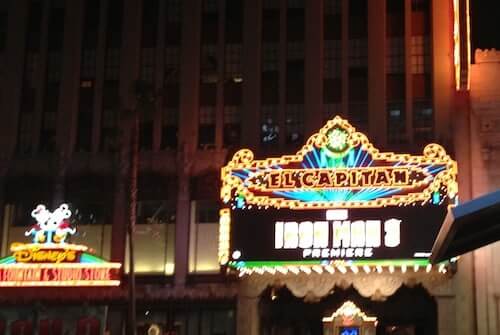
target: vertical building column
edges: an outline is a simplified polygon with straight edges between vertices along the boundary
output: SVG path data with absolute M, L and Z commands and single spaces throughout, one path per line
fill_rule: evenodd
M 38 66 L 36 70 L 35 79 L 36 84 L 35 85 L 36 89 L 35 98 L 34 114 L 33 135 L 34 133 L 33 142 L 33 151 L 35 152 L 39 150 L 40 135 L 42 124 L 42 115 L 44 106 L 45 93 L 45 89 L 47 82 L 46 74 L 47 66 L 48 32 L 48 26 L 50 10 L 50 1 L 42 2 L 42 12 L 40 46 L 39 52 L 40 56 Z
M 404 20 L 405 24 L 404 31 L 404 47 L 405 53 L 404 57 L 405 65 L 405 111 L 406 117 L 405 121 L 406 131 L 406 135 L 409 143 L 413 143 L 414 139 L 413 138 L 413 80 L 412 57 L 412 0 L 405 0 L 404 11 Z
M 341 81 L 342 85 L 341 90 L 341 113 L 344 118 L 347 118 L 349 114 L 349 102 L 348 104 L 349 96 L 349 30 L 348 22 L 349 12 L 349 0 L 342 0 L 341 7 L 341 50 Z
M 164 92 L 165 74 L 165 37 L 166 15 L 166 7 L 167 3 L 164 1 L 159 1 L 158 8 L 159 12 L 158 14 L 157 41 L 155 55 L 155 65 L 156 73 L 154 77 L 154 85 L 156 92 Z M 163 119 L 162 120 L 163 112 L 163 101 L 164 94 L 160 94 L 156 101 L 153 118 L 155 121 L 153 124 L 153 151 L 159 151 L 161 148 L 161 142 Z
M 99 151 L 102 107 L 103 96 L 104 74 L 106 51 L 105 49 L 106 43 L 107 16 L 108 0 L 101 0 L 100 3 L 99 28 L 97 45 L 96 56 L 96 75 L 94 95 L 94 111 L 92 127 L 92 152 L 95 153 Z
M 3 111 L 2 120 L 0 127 L 2 134 L 0 145 L 3 151 L 7 156 L 11 156 L 15 150 L 19 125 L 20 105 L 24 72 L 24 57 L 19 56 L 25 54 L 26 29 L 28 17 L 28 1 L 15 1 L 10 3 L 8 19 L 8 30 L 5 53 L 5 61 L 2 70 L 5 77 L 3 83 L 2 92 L 0 92 L 0 105 Z
M 386 5 L 385 0 L 368 0 L 368 97 L 368 114 L 369 132 L 373 142 L 378 143 L 387 143 L 386 89 L 386 68 L 385 64 L 386 48 Z
M 252 148 L 257 148 L 259 144 L 260 130 L 259 124 L 261 93 L 261 69 L 262 27 L 262 0 L 256 0 L 252 1 L 244 1 L 244 10 L 243 53 L 242 57 L 243 73 L 243 94 L 242 131 L 242 143 Z
M 432 64 L 432 95 L 434 103 L 435 119 L 435 130 L 436 138 L 439 142 L 451 140 L 451 129 L 450 125 L 452 94 L 454 88 L 453 43 L 453 24 L 452 20 L 453 16 L 450 12 L 452 9 L 451 1 L 431 1 L 431 25 L 432 29 L 431 36 Z
M 436 296 L 437 309 L 438 325 L 438 335 L 455 335 L 457 328 L 457 318 L 455 312 L 456 305 L 454 296 Z
M 65 28 L 63 46 L 64 44 L 60 94 L 57 117 L 57 145 L 58 151 L 62 151 L 68 154 L 72 152 L 75 143 L 77 130 L 79 90 L 80 67 L 82 34 L 82 22 L 84 13 L 83 0 L 75 0 L 66 3 Z
M 193 158 L 197 150 L 198 126 L 200 67 L 201 11 L 202 0 L 184 0 L 183 7 L 181 59 L 180 88 L 180 106 L 179 153 L 177 160 L 177 170 L 178 186 L 176 223 L 175 234 L 175 284 L 181 286 L 185 284 L 188 271 L 189 251 L 190 199 L 189 191 L 191 167 L 193 163 Z
M 61 74 L 60 97 L 58 103 L 58 108 L 56 124 L 56 143 L 57 165 L 55 173 L 53 202 L 55 206 L 71 199 L 65 199 L 65 180 L 67 167 L 75 144 L 75 136 L 77 132 L 78 96 L 80 68 L 82 29 L 83 3 L 81 0 L 75 0 L 67 3 L 65 15 L 63 46 L 63 62 L 61 68 Z
M 285 119 L 287 104 L 286 98 L 287 90 L 286 84 L 287 76 L 287 45 L 288 47 L 287 38 L 287 18 L 288 0 L 280 0 L 280 30 L 279 51 L 279 92 L 278 123 L 280 131 L 279 142 L 280 147 L 283 148 L 286 142 L 286 124 Z
M 237 335 L 260 335 L 260 324 L 259 307 L 258 309 L 259 301 L 260 297 L 251 297 L 245 296 L 240 293 L 238 297 L 237 308 Z
M 323 122 L 323 49 L 324 45 L 323 30 L 324 24 L 323 1 L 305 1 L 305 36 L 307 36 L 305 43 L 305 136 L 307 139 L 313 132 L 321 127 Z
M 472 180 L 471 162 L 470 119 L 470 113 L 466 104 L 467 98 L 465 93 L 460 94 L 456 92 L 455 97 L 456 105 L 455 103 L 456 114 L 453 120 L 455 157 L 458 163 L 460 171 L 458 175 L 459 195 L 461 201 L 466 201 L 472 199 Z M 469 253 L 462 256 L 458 262 L 458 270 L 454 277 L 456 297 L 456 320 L 460 320 L 460 327 L 457 328 L 456 333 L 458 335 L 476 334 L 476 313 L 475 290 L 475 266 L 473 253 Z M 443 95 L 446 95 L 443 89 Z M 439 98 L 435 96 L 435 99 Z
M 120 71 L 120 113 L 130 113 L 135 107 L 134 82 L 138 78 L 139 68 L 139 51 L 141 27 L 140 26 L 141 8 L 139 0 L 126 0 L 124 3 L 124 13 L 123 30 Z M 115 179 L 115 191 L 113 221 L 113 227 L 111 257 L 113 261 L 124 262 L 125 257 L 127 226 L 129 222 L 129 204 L 128 189 L 130 177 L 130 171 L 129 167 L 130 163 L 131 145 L 130 132 L 131 120 L 122 120 L 120 127 L 124 135 L 121 139 L 120 147 L 119 166 L 116 172 Z
M 216 120 L 215 143 L 216 150 L 219 150 L 223 148 L 224 112 L 224 108 L 225 102 L 224 102 L 225 72 L 225 11 L 224 0 L 218 0 L 217 6 L 218 16 L 218 36 L 216 48 L 216 56 L 218 65 L 217 70 L 217 77 L 218 79 L 216 85 L 216 114 L 215 112 Z

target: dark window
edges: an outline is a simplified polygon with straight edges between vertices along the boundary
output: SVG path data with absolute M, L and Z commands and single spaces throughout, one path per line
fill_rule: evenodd
M 119 106 L 119 85 L 118 81 L 105 81 L 103 89 L 103 105 L 101 119 L 101 125 L 100 148 L 101 151 L 115 151 L 117 148 L 117 128 L 116 130 Z
M 181 8 L 182 0 L 165 0 L 166 4 L 165 5 L 165 15 L 166 19 L 165 28 L 165 43 L 167 46 L 174 45 L 180 45 L 181 37 L 181 21 L 182 15 Z
M 148 119 L 150 120 L 141 120 L 140 124 L 139 143 L 140 150 L 146 151 L 147 150 L 151 150 L 153 145 L 153 130 L 154 132 L 153 120 Z
M 219 219 L 219 206 L 217 202 L 208 200 L 201 201 L 196 201 L 196 223 L 217 223 Z
M 0 51 L 2 51 L 5 49 L 7 37 L 8 17 L 8 13 L 5 11 L 0 11 Z
M 87 0 L 85 4 L 85 13 L 83 37 L 83 47 L 90 49 L 96 49 L 97 45 L 98 35 L 99 31 L 100 15 L 100 0 Z
M 159 0 L 143 0 L 142 15 L 142 48 L 152 48 L 156 47 L 157 41 L 158 25 L 159 13 L 158 15 L 159 4 Z
M 287 103 L 294 104 L 304 104 L 304 62 L 302 58 L 298 60 L 291 60 L 287 61 L 287 69 L 286 92 L 286 99 Z
M 287 41 L 304 41 L 304 32 L 305 12 L 303 6 L 302 8 L 287 8 Z
M 398 0 L 387 0 L 387 19 L 386 32 L 387 36 L 404 36 L 405 29 L 404 18 L 404 1 Z
M 272 72 L 268 72 L 262 73 L 261 101 L 263 105 L 272 104 L 279 104 L 279 72 L 274 71 Z
M 91 146 L 92 132 L 94 104 L 94 89 L 92 81 L 81 82 L 80 88 L 78 122 L 78 131 L 76 145 L 76 151 L 91 151 Z
M 141 51 L 141 62 L 140 77 L 143 82 L 153 83 L 154 79 L 155 69 L 156 48 L 143 48 Z
M 238 83 L 230 81 L 224 84 L 224 104 L 230 106 L 236 106 L 241 105 L 242 101 L 242 83 Z
M 232 147 L 240 145 L 241 127 L 240 115 L 241 113 L 241 106 L 225 106 L 224 109 L 224 144 L 225 147 Z
M 106 42 L 108 48 L 120 48 L 122 41 L 122 32 L 123 10 L 123 0 L 110 0 L 108 3 L 107 15 L 107 19 Z
M 170 148 L 176 148 L 178 141 L 178 131 L 179 113 L 179 109 L 178 104 L 174 104 L 171 106 L 167 105 L 163 107 L 162 130 L 162 137 L 161 146 L 163 149 Z
M 342 25 L 341 16 L 340 14 L 336 14 L 334 15 L 325 15 L 324 22 L 324 39 L 327 40 L 340 40 L 341 38 L 341 29 Z
M 350 0 L 348 3 L 349 10 L 348 25 L 348 33 L 350 39 L 365 38 L 367 37 L 367 0 Z
M 304 106 L 300 104 L 293 104 L 295 105 L 288 104 L 286 107 L 285 117 L 286 137 L 286 143 L 291 145 L 295 145 L 303 143 L 304 125 Z
M 244 0 L 232 0 L 230 1 L 226 1 L 226 6 L 225 13 L 226 11 L 225 20 L 225 42 L 228 44 L 237 43 L 241 43 L 243 39 L 243 12 Z M 246 1 L 252 1 L 248 0 Z
M 388 74 L 387 76 L 386 93 L 388 101 L 397 101 L 405 99 L 405 78 L 404 74 Z
M 262 40 L 265 42 L 275 42 L 279 41 L 280 37 L 280 13 L 279 9 L 263 9 L 262 28 Z
M 411 20 L 412 24 L 412 36 L 426 35 L 430 35 L 430 9 L 429 5 L 430 0 L 412 0 L 412 16 Z
M 214 148 L 215 144 L 215 136 L 216 120 L 215 107 L 211 106 L 200 107 L 199 114 L 199 122 L 198 143 L 200 149 L 210 149 Z
M 38 51 L 40 48 L 41 32 L 42 8 L 42 3 L 38 0 L 33 0 L 30 2 L 28 22 L 28 27 L 26 35 L 26 47 L 28 51 Z
M 216 105 L 216 101 L 217 95 L 216 96 L 217 87 L 215 83 L 205 83 L 200 86 L 200 106 L 214 106 Z
M 387 112 L 387 122 L 388 142 L 392 144 L 401 144 L 407 142 L 406 131 L 406 118 L 404 105 L 404 101 L 396 103 L 388 103 Z
M 263 105 L 261 112 L 261 144 L 264 146 L 274 146 L 278 145 L 279 141 L 279 132 L 280 134 L 278 114 L 279 112 L 278 105 Z
M 49 20 L 49 26 L 48 35 L 49 33 L 48 42 L 48 51 L 55 50 L 61 50 L 63 45 L 64 37 L 64 30 L 65 8 L 51 8 Z
M 434 115 L 432 105 L 429 100 L 418 100 L 413 103 L 413 122 L 414 138 L 415 142 L 420 143 L 428 143 L 434 140 Z
M 105 65 L 104 74 L 105 80 L 114 81 L 118 81 L 120 77 L 120 67 L 121 63 L 120 50 L 119 48 L 108 48 L 106 51 Z
M 203 0 L 201 39 L 202 44 L 217 44 L 218 38 L 218 18 L 219 18 L 217 5 L 217 1 L 213 0 Z
M 324 80 L 324 103 L 329 104 L 336 103 L 340 103 L 341 101 L 342 86 L 342 82 L 340 78 L 330 78 Z
M 58 106 L 60 84 L 47 84 L 45 97 L 44 98 L 44 102 L 42 120 L 42 124 L 40 136 L 40 152 L 54 152 L 56 143 L 56 121 Z
M 431 85 L 431 80 L 430 75 L 426 74 L 414 74 L 412 77 L 412 87 L 413 95 L 414 99 L 426 99 L 430 98 L 432 94 Z

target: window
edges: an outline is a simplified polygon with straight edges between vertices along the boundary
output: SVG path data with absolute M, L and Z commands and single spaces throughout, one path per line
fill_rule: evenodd
M 404 51 L 404 38 L 388 38 L 386 41 L 386 72 L 390 74 L 400 74 L 405 72 Z
M 217 44 L 218 38 L 218 15 L 217 0 L 203 0 L 202 21 L 201 38 L 202 44 Z
M 123 9 L 123 0 L 108 0 L 107 17 L 107 23 L 106 38 L 107 48 L 120 49 L 122 42 L 122 31 Z
M 176 201 L 174 200 L 159 199 L 153 200 L 139 199 L 137 206 L 137 223 L 134 237 L 136 244 L 135 255 L 135 269 L 137 273 L 152 274 L 161 274 L 172 275 L 174 271 L 175 241 Z M 125 265 L 125 271 L 128 272 L 128 256 Z
M 404 110 L 404 101 L 397 103 L 389 103 L 387 107 L 387 124 L 388 138 L 388 142 L 392 144 L 398 144 L 405 143 L 407 139 L 406 136 L 406 118 Z
M 105 81 L 103 89 L 103 102 L 101 118 L 101 123 L 100 150 L 106 152 L 116 151 L 116 140 L 117 132 L 116 127 L 118 115 L 119 103 L 119 85 L 118 81 Z
M 120 74 L 120 49 L 113 48 L 111 49 L 107 49 L 106 54 L 104 74 L 105 80 L 119 80 Z
M 243 23 L 244 17 L 243 12 L 244 0 L 232 0 L 224 2 L 226 6 L 225 11 L 226 12 L 225 19 L 225 42 L 228 44 L 241 44 L 243 39 Z
M 19 118 L 19 128 L 18 137 L 17 150 L 19 154 L 24 154 L 28 153 L 32 150 L 33 140 L 33 121 L 34 123 L 33 113 L 20 113 Z
M 31 0 L 30 3 L 29 9 L 28 24 L 26 36 L 26 46 L 27 50 L 32 52 L 39 51 L 40 47 L 41 35 L 41 29 L 42 15 L 43 11 L 42 8 L 42 4 L 40 0 Z
M 218 202 L 209 200 L 192 201 L 192 210 L 195 219 L 191 224 L 189 249 L 189 272 L 194 273 L 218 273 L 220 269 L 218 261 L 218 244 L 217 246 L 218 235 L 219 207 Z
M 341 0 L 324 0 L 324 9 L 325 15 L 337 15 L 341 13 L 341 7 L 342 5 Z
M 323 118 L 325 123 L 329 120 L 334 118 L 335 116 L 340 115 L 342 114 L 341 105 L 340 103 L 335 103 L 337 104 L 325 104 L 323 108 L 324 108 L 323 113 L 324 113 L 324 117 Z
M 91 150 L 92 134 L 93 123 L 94 101 L 94 92 L 93 81 L 88 82 L 92 84 L 89 86 L 87 86 L 85 81 L 81 83 L 79 98 L 78 128 L 76 146 L 76 151 L 87 151 L 87 152 Z
M 216 83 L 218 79 L 218 62 L 216 50 L 216 44 L 210 44 L 208 45 L 203 45 L 201 48 L 201 67 L 200 65 L 201 73 L 201 83 Z
M 199 112 L 199 122 L 198 143 L 200 149 L 210 149 L 214 148 L 215 144 L 215 135 L 216 121 L 215 106 L 201 106 Z
M 41 152 L 54 152 L 56 144 L 56 121 L 58 108 L 59 96 L 59 91 L 60 87 L 59 83 L 52 83 L 48 82 L 46 86 L 42 116 L 42 123 L 40 135 L 40 148 L 39 148 Z
M 279 131 L 280 133 L 278 116 L 279 114 L 278 105 L 263 105 L 261 111 L 261 144 L 265 146 L 271 146 L 278 145 L 279 141 Z
M 181 37 L 181 21 L 182 16 L 181 5 L 181 0 L 165 0 L 166 4 L 165 5 L 166 14 L 165 15 L 166 20 L 165 25 L 165 45 L 169 46 L 176 45 L 180 45 Z
M 163 149 L 168 148 L 176 148 L 178 139 L 178 125 L 179 111 L 178 107 L 171 107 L 167 106 L 163 108 L 162 129 L 162 139 L 161 146 Z
M 241 67 L 242 49 L 242 44 L 225 44 L 225 78 L 236 82 L 240 82 L 243 80 L 242 75 Z
M 348 25 L 348 33 L 349 39 L 366 39 L 368 30 L 367 29 L 367 0 L 349 0 L 348 3 L 349 10 Z
M 405 29 L 404 20 L 404 16 L 405 2 L 400 0 L 387 0 L 386 6 L 387 8 L 387 14 L 386 35 L 390 37 L 401 36 L 399 37 L 404 37 Z
M 262 72 L 274 71 L 279 71 L 279 59 L 280 51 L 278 43 L 263 43 L 262 50 Z
M 83 49 L 82 52 L 81 67 L 81 71 L 80 75 L 82 79 L 94 79 L 96 75 L 96 50 L 94 49 Z
M 303 142 L 304 124 L 304 109 L 303 105 L 287 105 L 286 110 L 285 116 L 286 138 L 286 143 L 291 145 L 300 144 Z
M 341 59 L 342 55 L 341 50 L 341 40 L 326 40 L 324 46 L 324 78 L 341 78 Z
M 159 0 L 143 0 L 142 7 L 142 48 L 155 48 L 157 43 L 158 25 L 159 16 L 158 12 L 159 8 Z
M 302 0 L 288 0 L 287 18 L 286 22 L 287 26 L 287 41 L 304 41 L 305 20 L 304 1 Z
M 413 122 L 414 138 L 415 142 L 420 143 L 427 143 L 434 140 L 434 115 L 432 105 L 430 101 L 418 100 L 413 102 Z
M 367 67 L 367 39 L 350 39 L 349 42 L 349 67 L 353 68 L 354 67 Z
M 417 74 L 430 73 L 430 51 L 429 38 L 426 36 L 412 36 L 411 41 L 411 66 L 413 74 Z
M 97 44 L 99 31 L 100 17 L 100 0 L 87 0 L 85 3 L 85 12 L 83 38 L 83 49 L 97 49 Z
M 241 107 L 237 106 L 224 106 L 224 146 L 229 147 L 236 146 L 240 144 L 241 123 L 240 119 L 241 111 Z
M 151 48 L 143 48 L 141 54 L 141 67 L 140 76 L 141 80 L 142 80 L 149 83 L 153 83 L 154 79 L 155 67 L 155 50 L 157 49 Z
M 63 45 L 64 37 L 64 30 L 65 8 L 53 7 L 50 12 L 48 34 L 48 50 L 50 51 L 57 50 L 61 50 Z
M 170 47 L 165 48 L 165 84 L 176 83 L 179 81 L 180 67 L 180 62 L 179 47 Z
M 54 51 L 56 52 L 49 52 L 47 60 L 47 82 L 50 83 L 55 83 L 59 82 L 61 78 L 62 62 L 62 52 L 58 51 Z
M 7 11 L 0 11 L 0 52 L 5 50 L 6 44 L 7 36 L 8 20 L 8 15 Z
M 276 7 L 264 7 L 262 21 L 262 40 L 264 43 L 269 42 L 278 42 L 280 39 L 280 18 L 279 1 Z M 272 1 L 265 1 L 264 4 L 271 5 Z

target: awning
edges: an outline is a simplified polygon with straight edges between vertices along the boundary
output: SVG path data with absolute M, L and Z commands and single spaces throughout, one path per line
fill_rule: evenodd
M 449 208 L 447 215 L 432 249 L 431 262 L 436 263 L 449 259 L 474 250 L 500 240 L 500 190 L 499 190 L 450 209 Z

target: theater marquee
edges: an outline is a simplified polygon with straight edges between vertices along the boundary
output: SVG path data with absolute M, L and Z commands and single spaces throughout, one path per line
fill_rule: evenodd
M 426 263 L 434 241 L 449 206 L 455 203 L 458 189 L 456 180 L 457 166 L 440 145 L 432 144 L 426 145 L 422 156 L 381 152 L 370 143 L 365 135 L 355 130 L 346 120 L 337 117 L 328 122 L 319 132 L 311 136 L 303 147 L 294 155 L 255 160 L 252 152 L 246 149 L 238 151 L 221 172 L 222 183 L 221 198 L 225 205 L 220 214 L 219 260 L 221 264 L 240 269 L 247 267 L 311 264 L 324 265 L 345 260 L 351 263 L 406 261 L 410 264 Z
M 11 248 L 12 255 L 0 260 L 0 287 L 68 286 L 116 286 L 120 285 L 119 273 L 122 264 L 107 262 L 92 254 L 87 246 L 65 243 L 68 237 L 76 233 L 76 229 L 72 227 L 69 221 L 71 214 L 67 204 L 63 204 L 52 213 L 41 204 L 30 213 L 37 223 L 26 232 L 25 236 L 32 236 L 32 243 L 12 243 Z

